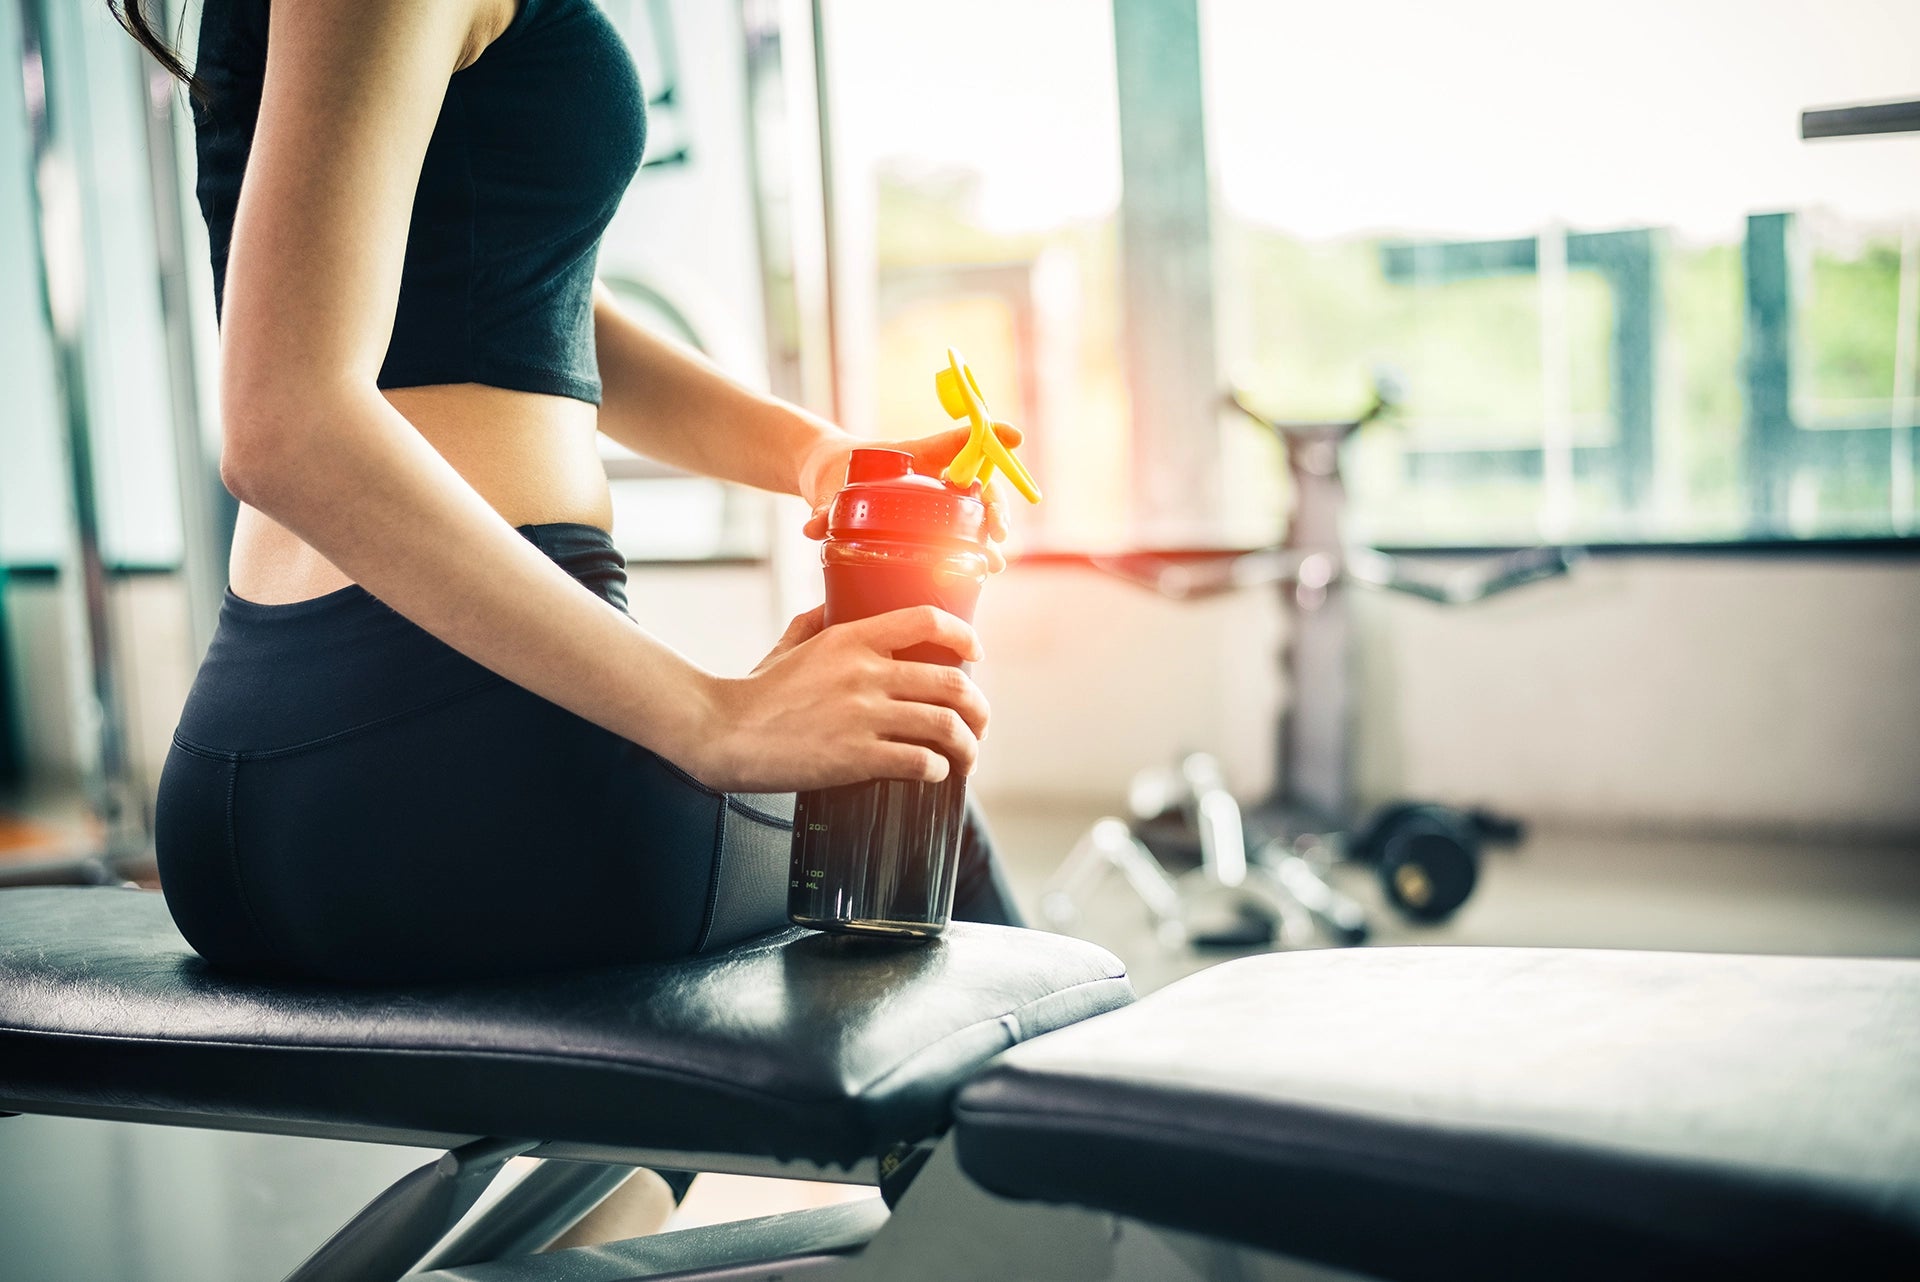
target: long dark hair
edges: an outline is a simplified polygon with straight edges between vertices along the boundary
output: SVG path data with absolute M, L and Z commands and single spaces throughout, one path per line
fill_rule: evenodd
M 106 0 L 108 8 L 117 22 L 171 75 L 185 84 L 193 98 L 203 101 L 207 98 L 205 87 L 178 55 L 162 33 L 155 28 L 142 6 L 148 0 Z M 160 2 L 164 14 L 164 0 Z

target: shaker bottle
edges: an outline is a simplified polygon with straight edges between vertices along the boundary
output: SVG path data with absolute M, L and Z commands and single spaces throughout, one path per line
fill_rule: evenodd
M 797 925 L 842 933 L 912 938 L 938 935 L 946 926 L 952 907 L 965 802 L 965 778 L 956 769 L 939 783 L 885 779 L 801 792 L 797 798 L 787 915 Z M 882 447 L 852 450 L 847 483 L 831 503 L 824 552 L 827 626 L 929 603 L 970 622 L 988 570 L 985 502 L 978 482 L 964 489 L 913 471 L 911 455 Z M 901 659 L 957 665 L 960 657 L 938 646 L 922 645 L 898 653 Z

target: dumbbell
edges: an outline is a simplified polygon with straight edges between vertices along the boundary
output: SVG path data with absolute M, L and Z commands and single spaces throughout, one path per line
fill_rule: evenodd
M 1354 858 L 1374 865 L 1386 897 L 1401 914 L 1418 923 L 1433 924 L 1446 920 L 1467 901 L 1477 882 L 1481 838 L 1470 818 L 1441 804 L 1402 802 L 1382 809 L 1350 845 L 1349 852 Z

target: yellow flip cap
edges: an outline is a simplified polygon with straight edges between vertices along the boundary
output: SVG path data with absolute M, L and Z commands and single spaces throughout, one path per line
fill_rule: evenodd
M 936 392 L 943 409 L 954 419 L 970 418 L 973 428 L 969 439 L 943 474 L 948 482 L 962 489 L 989 478 L 996 465 L 1029 503 L 1038 503 L 1042 497 L 1032 477 L 994 430 L 1009 425 L 993 418 L 973 372 L 955 348 L 947 348 L 948 366 L 935 373 Z

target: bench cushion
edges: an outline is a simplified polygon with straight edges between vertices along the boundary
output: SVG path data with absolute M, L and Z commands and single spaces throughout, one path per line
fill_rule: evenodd
M 0 1108 L 410 1142 L 483 1135 L 849 1164 L 946 1129 L 952 1091 L 986 1059 L 1020 1040 L 1127 1003 L 1132 994 L 1120 963 L 1095 945 L 1039 932 L 957 923 L 944 938 L 922 945 L 864 945 L 798 930 L 775 933 L 712 956 L 520 980 L 386 990 L 232 979 L 206 966 L 178 935 L 159 894 L 131 890 L 66 888 L 0 890 Z
M 1391 1278 L 1920 1277 L 1920 962 L 1505 949 L 1424 948 L 1264 956 L 1226 964 L 1174 984 L 1131 1007 L 1008 1052 L 960 1094 L 955 1131 L 961 1165 L 974 1180 L 1003 1195 L 1091 1206 Z

